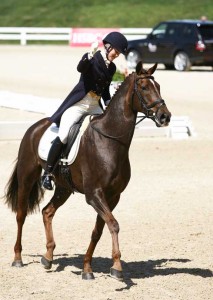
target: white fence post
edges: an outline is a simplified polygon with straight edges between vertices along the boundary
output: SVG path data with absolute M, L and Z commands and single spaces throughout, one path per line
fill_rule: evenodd
M 21 34 L 20 41 L 21 45 L 24 46 L 27 44 L 27 39 L 26 32 L 25 28 L 21 28 L 20 36 Z

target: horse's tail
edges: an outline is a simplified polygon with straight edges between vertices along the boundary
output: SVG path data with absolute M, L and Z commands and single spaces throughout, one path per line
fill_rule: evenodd
M 18 208 L 18 185 L 17 168 L 18 162 L 16 159 L 16 163 L 13 171 L 11 175 L 5 188 L 5 202 L 12 211 L 16 213 Z M 30 193 L 27 205 L 27 213 L 30 214 L 36 212 L 38 208 L 39 210 L 39 205 L 44 195 L 44 191 L 42 188 L 40 180 L 37 180 L 34 184 Z

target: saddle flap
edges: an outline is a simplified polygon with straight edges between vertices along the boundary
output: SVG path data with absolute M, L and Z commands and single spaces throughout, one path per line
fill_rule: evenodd
M 39 143 L 38 149 L 38 153 L 40 158 L 46 161 L 48 156 L 49 151 L 53 141 L 57 137 L 59 128 L 54 124 L 52 124 L 44 133 Z M 69 165 L 73 163 L 77 155 L 79 148 L 81 137 L 83 132 L 81 131 L 79 131 L 77 136 L 68 154 L 66 159 L 63 159 L 63 163 L 64 162 Z

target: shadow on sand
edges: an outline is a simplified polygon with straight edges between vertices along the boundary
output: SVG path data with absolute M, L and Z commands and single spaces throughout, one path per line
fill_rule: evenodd
M 121 291 L 125 289 L 128 289 L 137 284 L 132 281 L 132 279 L 139 279 L 148 278 L 156 276 L 165 276 L 179 274 L 187 274 L 195 276 L 199 276 L 204 278 L 213 277 L 213 272 L 209 269 L 196 268 L 184 267 L 183 265 L 192 261 L 188 259 L 181 259 L 177 258 L 169 259 L 162 258 L 157 260 L 140 261 L 128 262 L 122 261 L 123 270 L 125 287 L 117 290 L 117 291 Z M 79 271 L 73 271 L 71 272 L 81 277 L 81 272 L 83 265 L 83 260 L 84 256 L 81 254 L 77 254 L 73 257 L 70 257 L 66 254 L 62 254 L 60 255 L 55 255 L 54 258 L 53 265 L 58 265 L 56 269 L 52 272 L 60 272 L 64 270 L 67 266 L 73 266 L 79 269 Z M 112 266 L 112 260 L 109 258 L 93 257 L 92 265 L 94 274 L 99 273 L 109 274 L 110 267 Z M 179 263 L 181 267 L 171 267 L 171 265 L 174 261 L 175 264 Z

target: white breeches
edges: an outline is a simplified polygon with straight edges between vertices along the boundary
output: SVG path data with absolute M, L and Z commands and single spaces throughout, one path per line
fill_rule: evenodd
M 100 97 L 90 92 L 83 98 L 83 99 L 73 105 L 64 112 L 61 118 L 60 126 L 58 135 L 62 143 L 66 144 L 69 131 L 72 126 L 80 120 L 82 116 L 97 114 L 102 114 L 103 112 L 99 104 L 99 101 Z

